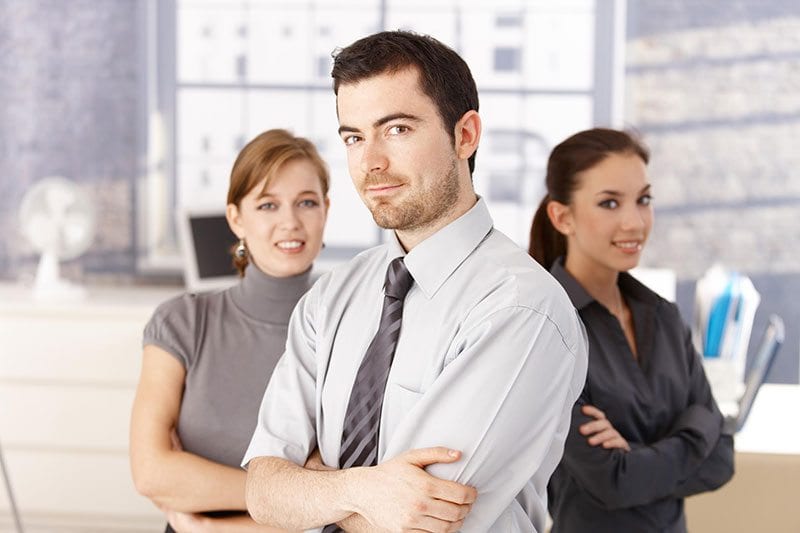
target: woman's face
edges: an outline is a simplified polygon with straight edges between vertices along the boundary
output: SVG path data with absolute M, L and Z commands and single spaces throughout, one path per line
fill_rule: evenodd
M 300 274 L 309 268 L 321 249 L 329 201 L 323 194 L 320 178 L 313 164 L 305 159 L 295 159 L 282 164 L 264 192 L 263 181 L 251 189 L 238 206 L 228 204 L 228 220 L 235 234 L 246 241 L 250 261 L 256 264 L 261 271 L 276 277 L 286 277 Z
M 572 202 L 568 207 L 565 217 L 567 242 L 567 259 L 574 269 L 599 269 L 616 272 L 627 271 L 637 265 L 653 224 L 650 190 L 644 161 L 636 154 L 611 154 L 595 166 L 579 174 L 579 187 L 574 191 Z

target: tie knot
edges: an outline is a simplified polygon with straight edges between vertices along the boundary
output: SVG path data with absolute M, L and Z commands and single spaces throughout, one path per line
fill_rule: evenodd
M 391 262 L 387 270 L 384 287 L 386 296 L 390 296 L 400 300 L 404 299 L 407 293 L 411 287 L 414 281 L 412 276 L 405 265 L 403 257 L 398 257 Z

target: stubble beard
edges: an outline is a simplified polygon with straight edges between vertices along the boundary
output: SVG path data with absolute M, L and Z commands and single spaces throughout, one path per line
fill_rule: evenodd
M 455 157 L 452 158 L 449 170 L 428 188 L 416 191 L 395 203 L 387 200 L 378 200 L 368 206 L 376 223 L 380 228 L 404 231 L 413 231 L 430 225 L 450 213 L 458 202 L 459 192 L 459 179 Z

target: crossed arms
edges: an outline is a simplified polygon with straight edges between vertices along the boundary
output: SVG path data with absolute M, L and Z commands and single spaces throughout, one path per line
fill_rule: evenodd
M 568 413 L 583 384 L 585 373 L 585 339 L 577 317 L 566 337 L 554 323 L 535 310 L 519 306 L 502 307 L 460 333 L 454 344 L 456 353 L 430 387 L 421 394 L 403 422 L 394 430 L 379 466 L 338 471 L 316 471 L 302 467 L 317 439 L 315 424 L 317 369 L 312 323 L 305 320 L 303 308 L 309 305 L 307 297 L 295 311 L 285 354 L 270 381 L 248 455 L 247 505 L 256 521 L 284 528 L 310 529 L 341 520 L 346 529 L 442 531 L 488 531 L 502 515 L 512 521 L 525 517 L 519 531 L 531 531 L 530 510 L 522 509 L 514 499 L 532 478 L 540 495 L 557 463 L 569 422 Z M 291 428 L 274 424 L 279 418 L 293 420 Z M 544 520 L 543 504 L 532 513 Z

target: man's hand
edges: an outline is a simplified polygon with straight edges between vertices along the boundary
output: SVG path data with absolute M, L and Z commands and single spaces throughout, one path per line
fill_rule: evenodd
M 416 530 L 436 533 L 458 531 L 477 497 L 476 489 L 456 482 L 438 479 L 424 471 L 425 466 L 436 463 L 451 463 L 460 459 L 462 453 L 443 447 L 410 450 L 378 466 L 360 469 L 361 481 L 353 486 L 355 490 L 353 500 L 356 504 L 356 512 L 367 520 L 373 526 L 382 530 L 399 531 Z
M 584 405 L 581 409 L 582 413 L 595 419 L 580 426 L 579 430 L 582 435 L 587 437 L 588 444 L 592 446 L 601 446 L 606 449 L 618 448 L 626 451 L 630 451 L 630 447 L 626 439 L 621 436 L 606 417 L 604 412 L 591 405 Z

